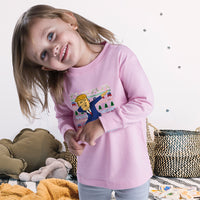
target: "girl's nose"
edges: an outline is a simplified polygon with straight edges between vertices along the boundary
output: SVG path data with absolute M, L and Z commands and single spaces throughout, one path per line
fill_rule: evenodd
M 54 57 L 58 55 L 59 53 L 59 46 L 57 45 L 53 47 L 52 52 L 52 53 Z

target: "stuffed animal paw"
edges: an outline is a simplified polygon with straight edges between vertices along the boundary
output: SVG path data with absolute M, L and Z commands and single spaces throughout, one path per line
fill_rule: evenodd
M 31 181 L 31 177 L 30 173 L 25 172 L 21 172 L 23 173 L 20 173 L 19 178 L 20 180 L 27 181 Z
M 32 173 L 23 172 L 19 174 L 19 179 L 25 181 L 34 181 L 32 180 L 34 176 L 40 175 L 41 176 L 40 174 L 42 173 L 42 168 L 44 167 L 39 168 L 41 169 L 31 172 Z M 41 180 L 46 178 L 47 177 L 43 177 L 43 178 L 37 180 Z

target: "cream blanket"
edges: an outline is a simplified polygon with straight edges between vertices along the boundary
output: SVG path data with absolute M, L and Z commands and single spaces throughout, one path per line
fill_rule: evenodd
M 35 193 L 29 189 L 19 185 L 13 185 L 13 186 L 7 183 L 4 183 L 0 185 L 0 200 L 77 200 L 79 199 L 78 194 L 78 187 L 76 184 L 66 180 L 53 178 L 51 179 L 47 179 L 41 180 L 37 187 L 37 192 Z

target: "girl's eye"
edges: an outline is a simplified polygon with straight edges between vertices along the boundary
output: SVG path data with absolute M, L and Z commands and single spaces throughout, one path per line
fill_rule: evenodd
M 51 32 L 47 35 L 47 39 L 50 41 L 52 41 L 54 34 L 55 33 Z M 47 52 L 46 50 L 42 52 L 40 57 L 41 57 L 42 60 L 44 60 L 46 56 Z
M 53 37 L 54 33 L 52 32 L 50 32 L 47 37 L 49 41 L 51 41 Z
M 41 54 L 41 59 L 44 60 L 47 53 L 47 51 L 43 51 Z

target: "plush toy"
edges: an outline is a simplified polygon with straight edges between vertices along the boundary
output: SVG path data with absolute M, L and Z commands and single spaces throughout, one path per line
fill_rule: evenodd
M 30 173 L 23 172 L 19 175 L 19 179 L 23 181 L 32 181 L 37 182 L 44 179 L 49 178 L 53 178 L 66 179 L 69 172 L 72 167 L 72 165 L 67 161 L 61 158 L 57 159 L 53 158 L 47 158 L 46 162 L 46 166 L 42 167 L 39 169 Z
M 50 157 L 57 158 L 65 158 L 67 152 L 62 152 L 62 144 L 57 140 L 56 140 L 54 136 L 44 129 L 37 129 L 33 130 L 29 129 L 24 129 L 14 138 L 13 142 L 7 139 L 1 139 L 0 142 L 0 178 L 6 178 L 11 177 L 18 180 L 20 172 L 26 172 L 30 173 L 46 165 L 45 164 L 46 159 Z

